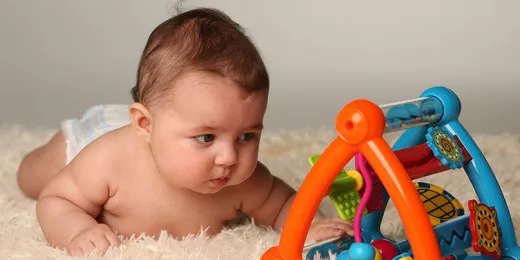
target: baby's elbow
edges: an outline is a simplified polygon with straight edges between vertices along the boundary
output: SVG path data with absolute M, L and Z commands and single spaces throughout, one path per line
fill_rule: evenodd
M 53 213 L 57 212 L 58 202 L 56 201 L 57 197 L 51 196 L 46 196 L 42 194 L 41 194 L 39 198 L 37 199 L 36 204 L 36 215 L 38 219 L 40 222 L 54 215 Z

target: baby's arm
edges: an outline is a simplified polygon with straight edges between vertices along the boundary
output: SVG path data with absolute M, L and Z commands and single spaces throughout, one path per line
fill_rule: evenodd
M 111 188 L 108 180 L 109 172 L 107 168 L 110 149 L 99 143 L 95 142 L 86 148 L 50 182 L 42 192 L 37 203 L 37 217 L 43 232 L 50 244 L 61 248 L 65 248 L 73 255 L 80 255 L 88 253 L 95 248 L 103 252 L 111 245 L 118 244 L 118 238 L 106 225 L 98 224 L 95 218 L 101 211 L 102 207 L 111 195 Z
M 256 224 L 263 226 L 272 226 L 274 229 L 279 230 L 283 227 L 285 219 L 287 215 L 295 195 L 295 190 L 278 178 L 271 175 L 269 171 L 264 165 L 259 162 L 257 168 L 253 174 L 244 184 L 241 190 L 242 194 L 242 211 L 254 219 Z
M 255 223 L 266 226 L 273 226 L 274 229 L 279 230 L 283 228 L 289 210 L 296 195 L 295 191 L 288 185 L 277 177 L 271 175 L 269 171 L 263 164 L 259 163 L 255 172 L 246 182 L 243 189 L 244 195 L 244 199 L 242 203 L 242 209 L 246 214 L 255 219 Z M 352 223 L 349 221 L 344 221 L 338 218 L 330 219 L 323 216 L 321 212 L 317 211 L 308 233 L 307 239 L 313 241 L 319 241 L 345 234 L 353 235 Z

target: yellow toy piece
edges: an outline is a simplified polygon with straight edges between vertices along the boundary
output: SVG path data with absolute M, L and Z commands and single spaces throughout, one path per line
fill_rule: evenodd
M 363 179 L 361 174 L 354 170 L 346 171 L 342 169 L 338 174 L 336 178 L 330 186 L 329 197 L 333 203 L 340 218 L 344 220 L 351 220 L 354 218 L 360 199 L 358 192 L 363 186 Z M 316 155 L 308 158 L 308 163 L 312 166 L 316 163 L 320 155 Z M 363 214 L 367 213 L 367 209 L 364 209 Z
M 377 248 L 374 248 L 375 253 L 374 260 L 383 260 L 383 258 L 380 252 Z
M 418 193 L 428 215 L 432 225 L 436 226 L 444 222 L 464 215 L 464 209 L 461 203 L 453 196 L 442 188 L 438 186 L 429 183 L 419 182 L 414 183 Z
M 346 172 L 347 176 L 353 178 L 356 184 L 355 188 L 357 192 L 358 191 L 362 189 L 364 183 L 362 175 L 358 171 L 354 170 L 351 170 Z

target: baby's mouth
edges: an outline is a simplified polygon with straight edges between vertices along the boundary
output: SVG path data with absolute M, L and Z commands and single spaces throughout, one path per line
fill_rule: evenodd
M 229 180 L 229 176 L 224 176 L 226 177 L 223 177 L 212 179 L 209 181 L 213 186 L 224 186 Z

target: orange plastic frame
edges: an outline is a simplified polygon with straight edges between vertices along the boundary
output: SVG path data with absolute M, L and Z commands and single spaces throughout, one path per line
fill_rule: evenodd
M 357 152 L 361 152 L 366 158 L 377 174 L 388 193 L 399 213 L 415 259 L 441 259 L 441 255 L 437 240 L 428 216 L 412 182 L 399 160 L 382 136 L 385 128 L 385 118 L 380 108 L 372 102 L 365 100 L 355 100 L 344 107 L 337 116 L 336 123 L 336 128 L 338 135 L 325 150 L 312 168 L 298 191 L 285 223 L 278 246 L 272 247 L 262 255 L 262 260 L 295 260 L 302 259 L 302 252 L 305 240 L 312 220 L 322 200 L 326 195 L 332 182 L 340 171 L 352 158 Z

